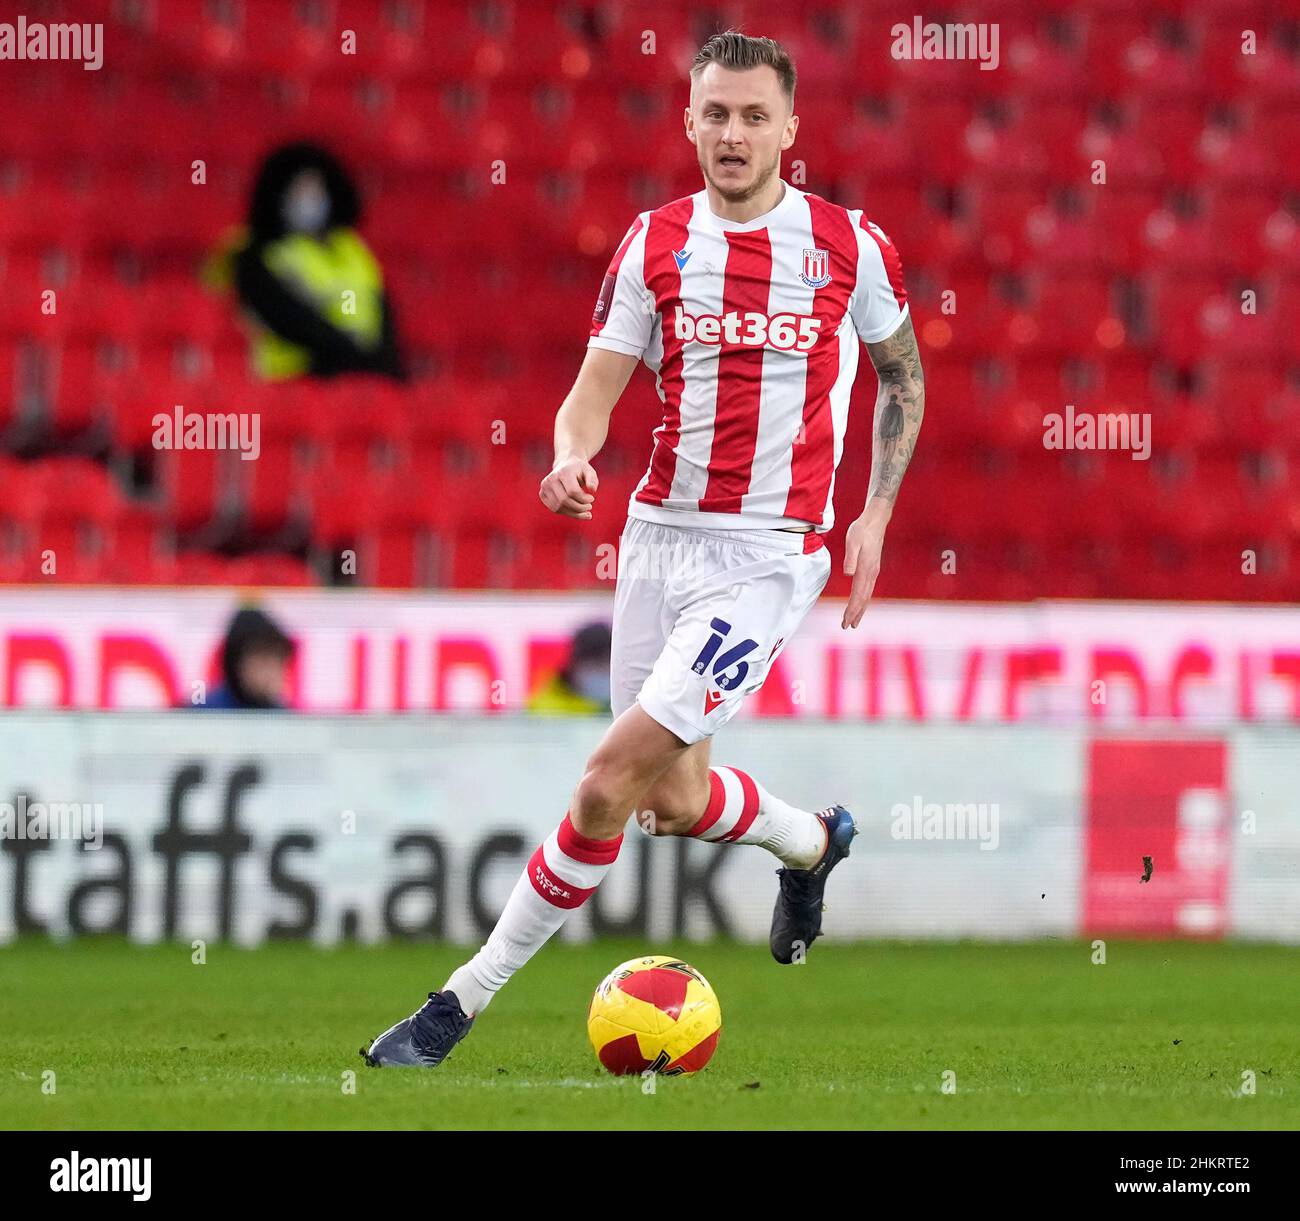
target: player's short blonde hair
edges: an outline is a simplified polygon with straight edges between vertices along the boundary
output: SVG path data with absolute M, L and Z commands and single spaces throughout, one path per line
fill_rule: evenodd
M 689 74 L 694 81 L 707 64 L 715 63 L 730 70 L 743 70 L 768 65 L 776 71 L 782 89 L 792 109 L 796 82 L 796 69 L 789 55 L 778 41 L 764 37 L 751 37 L 734 30 L 714 34 L 703 44 L 693 59 Z

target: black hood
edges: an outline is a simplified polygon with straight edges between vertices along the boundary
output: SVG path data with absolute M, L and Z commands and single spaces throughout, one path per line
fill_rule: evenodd
M 262 611 L 252 608 L 238 610 L 228 629 L 222 652 L 222 672 L 227 687 L 240 706 L 250 708 L 273 708 L 281 706 L 246 691 L 239 680 L 239 661 L 250 651 L 272 649 L 280 651 L 288 658 L 294 654 L 293 641 Z
M 284 145 L 270 154 L 262 164 L 251 197 L 249 221 L 250 241 L 255 244 L 273 241 L 285 235 L 286 229 L 281 210 L 283 197 L 289 183 L 303 169 L 316 169 L 322 174 L 331 205 L 328 227 L 354 226 L 360 218 L 360 198 L 356 185 L 339 160 L 324 148 L 307 142 Z
M 572 678 L 579 665 L 589 662 L 609 665 L 613 631 L 607 622 L 594 622 L 583 626 L 576 631 L 572 639 L 569 654 L 562 673 L 563 680 L 572 686 Z

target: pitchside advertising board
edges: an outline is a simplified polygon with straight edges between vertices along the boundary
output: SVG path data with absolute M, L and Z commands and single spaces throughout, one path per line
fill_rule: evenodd
M 911 723 L 1023 723 L 1112 727 L 1170 721 L 1189 726 L 1228 727 L 1242 723 L 1300 725 L 1300 608 L 1050 603 L 991 606 L 877 602 L 856 632 L 841 631 L 842 603 L 824 599 L 779 654 L 767 683 L 742 709 L 741 718 L 814 718 Z M 593 619 L 608 619 L 613 601 L 605 595 L 427 595 L 319 591 L 277 592 L 261 601 L 299 643 L 293 702 L 302 711 L 379 713 L 457 710 L 501 714 L 523 707 L 531 690 L 559 663 L 574 629 Z M 201 702 L 214 680 L 224 627 L 241 600 L 234 591 L 8 589 L 0 593 L 0 707 L 147 710 Z
M 224 713 L 75 713 L 7 711 L 0 721 L 0 941 L 28 932 L 64 937 L 104 932 L 144 941 L 311 939 L 424 938 L 472 945 L 486 935 L 534 847 L 560 819 L 603 722 L 498 715 L 341 717 Z M 729 725 L 714 758 L 750 771 L 775 792 L 810 809 L 841 801 L 857 812 L 863 832 L 831 885 L 826 920 L 830 937 L 1028 938 L 1097 935 L 1241 937 L 1300 942 L 1300 732 L 1284 727 L 1241 727 L 1225 731 L 1110 732 L 1087 727 L 898 725 L 754 720 Z M 593 899 L 564 928 L 566 939 L 618 934 L 654 945 L 671 936 L 765 941 L 776 887 L 776 860 L 760 849 L 650 837 L 632 823 L 619 860 Z

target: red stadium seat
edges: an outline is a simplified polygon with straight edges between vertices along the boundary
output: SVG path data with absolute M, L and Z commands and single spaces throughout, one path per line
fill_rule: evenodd
M 380 522 L 380 494 L 374 483 L 359 475 L 355 469 L 332 460 L 322 463 L 311 471 L 307 479 L 307 492 L 311 509 L 312 533 L 314 542 L 333 547 L 348 545 L 377 528 Z
M 20 348 L 17 342 L 0 339 L 0 438 L 4 437 L 19 420 L 26 399 L 25 389 L 29 379 L 28 368 L 31 360 L 20 360 Z
M 238 457 L 227 450 L 198 450 L 165 450 L 160 453 L 160 476 L 170 521 L 182 535 L 221 529 L 233 516 L 233 463 Z
M 235 466 L 235 476 L 242 477 L 241 514 L 245 525 L 258 536 L 270 536 L 288 528 L 305 510 L 304 500 L 303 473 L 296 459 L 292 443 L 279 440 L 262 440 L 259 457 L 249 462 L 239 461 Z
M 175 578 L 174 540 L 170 530 L 161 524 L 156 510 L 152 507 L 131 505 L 125 508 L 113 523 L 109 536 L 107 553 L 104 562 L 104 579 L 115 583 L 136 584 L 171 583 Z
M 425 584 L 425 566 L 422 559 L 422 548 L 428 536 L 419 531 L 388 525 L 368 543 L 374 550 L 373 562 L 367 575 L 372 585 L 388 588 L 408 588 Z
M 468 528 L 456 532 L 447 542 L 449 554 L 446 583 L 452 588 L 510 588 L 513 565 L 508 539 L 499 533 Z

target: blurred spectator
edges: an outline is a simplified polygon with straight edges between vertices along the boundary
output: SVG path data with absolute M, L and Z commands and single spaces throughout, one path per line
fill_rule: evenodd
M 539 687 L 527 703 L 528 711 L 536 715 L 608 715 L 610 711 L 610 672 L 611 628 L 606 622 L 595 622 L 580 628 L 573 637 L 568 658 L 564 666 Z
M 205 704 L 198 706 L 218 710 L 241 709 L 285 709 L 288 705 L 289 667 L 294 654 L 294 643 L 266 613 L 254 608 L 243 608 L 236 613 L 227 631 L 222 657 L 223 683 L 211 692 Z
M 252 325 L 253 363 L 258 375 L 268 380 L 367 372 L 405 379 L 405 371 L 395 334 L 392 311 L 378 261 L 355 228 L 361 211 L 357 187 L 342 165 L 326 150 L 303 142 L 276 149 L 263 163 L 254 188 L 248 225 L 209 263 L 208 280 L 216 286 L 233 285 Z

